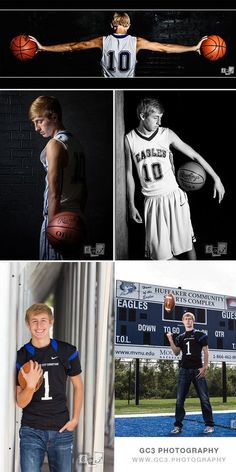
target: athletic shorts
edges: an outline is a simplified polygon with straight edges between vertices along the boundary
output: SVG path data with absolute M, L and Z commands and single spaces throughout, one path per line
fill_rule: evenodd
M 145 197 L 144 206 L 145 230 L 145 256 L 150 259 L 159 260 L 166 260 L 183 253 L 191 250 L 193 246 L 194 237 L 190 214 L 190 210 L 187 195 L 184 191 L 179 188 L 170 194 L 151 197 Z

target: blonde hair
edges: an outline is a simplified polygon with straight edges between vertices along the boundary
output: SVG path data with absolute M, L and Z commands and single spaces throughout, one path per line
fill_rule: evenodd
M 54 319 L 53 318 L 53 314 L 51 308 L 47 305 L 43 303 L 36 303 L 32 305 L 26 310 L 25 320 L 28 324 L 30 320 L 30 317 L 32 314 L 37 315 L 43 313 L 47 313 L 50 320 Z
M 150 115 L 151 113 L 157 111 L 155 110 L 159 110 L 162 113 L 164 113 L 164 108 L 160 100 L 152 97 L 143 97 L 138 104 L 137 109 L 137 113 L 138 119 L 140 119 L 140 115 L 141 113 L 146 117 Z
M 115 27 L 121 26 L 125 28 L 128 28 L 130 25 L 130 18 L 128 14 L 124 12 L 115 12 L 112 19 L 112 26 Z
M 189 312 L 185 312 L 187 313 L 184 313 L 182 317 L 182 322 L 184 319 L 184 317 L 188 316 L 192 318 L 193 321 L 195 321 L 195 317 L 193 313 Z
M 46 116 L 47 118 L 51 118 L 53 113 L 56 113 L 59 121 L 63 120 L 62 119 L 62 113 L 61 106 L 57 98 L 53 96 L 38 96 L 32 103 L 29 109 L 29 119 L 32 120 L 36 117 L 39 116 Z

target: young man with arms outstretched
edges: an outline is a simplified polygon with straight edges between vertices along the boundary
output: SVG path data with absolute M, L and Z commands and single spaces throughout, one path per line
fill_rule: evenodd
M 93 39 L 77 42 L 72 42 L 47 46 L 40 44 L 38 40 L 32 36 L 29 37 L 38 45 L 38 51 L 53 52 L 69 52 L 78 51 L 95 48 L 99 48 L 102 52 L 101 65 L 104 77 L 123 78 L 130 77 L 134 77 L 136 64 L 137 61 L 136 56 L 140 50 L 148 50 L 160 53 L 177 53 L 196 52 L 200 54 L 200 47 L 202 42 L 206 37 L 202 38 L 197 45 L 189 46 L 174 44 L 167 44 L 149 41 L 143 38 L 129 35 L 128 31 L 130 27 L 130 18 L 128 14 L 124 12 L 116 12 L 113 16 L 111 26 L 113 31 L 111 35 L 97 37 Z
M 53 315 L 51 309 L 47 305 L 40 303 L 29 307 L 26 312 L 26 322 L 32 336 L 30 341 L 17 352 L 17 377 L 16 398 L 17 404 L 23 411 L 20 433 L 20 454 L 21 472 L 40 472 L 44 459 L 45 453 L 47 453 L 51 472 L 72 472 L 73 432 L 78 424 L 80 412 L 83 400 L 83 383 L 81 377 L 81 368 L 77 348 L 71 344 L 50 338 L 50 330 L 53 325 Z M 73 386 L 73 412 L 70 420 L 66 400 L 66 382 L 68 376 Z M 26 383 L 25 389 L 20 387 L 18 379 L 19 369 Z M 25 373 L 22 366 L 30 360 L 30 372 Z M 36 386 L 43 375 L 43 383 L 36 392 Z
M 204 434 L 214 433 L 214 424 L 211 405 L 210 403 L 207 383 L 205 377 L 208 364 L 208 339 L 205 333 L 194 329 L 195 316 L 190 312 L 185 312 L 182 319 L 185 329 L 184 333 L 177 336 L 177 338 L 173 341 L 172 333 L 168 332 L 167 336 L 172 350 L 176 356 L 182 352 L 181 366 L 180 368 L 177 389 L 177 396 L 174 428 L 171 432 L 174 434 L 179 434 L 182 430 L 185 414 L 184 403 L 192 382 L 200 400 L 203 418 L 205 423 Z M 204 362 L 202 365 L 202 350 L 204 357 Z

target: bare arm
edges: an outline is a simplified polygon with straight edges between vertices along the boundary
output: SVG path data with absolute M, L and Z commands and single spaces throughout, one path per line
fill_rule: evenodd
M 125 148 L 126 170 L 127 192 L 128 205 L 129 209 L 129 217 L 137 223 L 142 223 L 142 219 L 140 214 L 135 206 L 134 198 L 135 192 L 135 184 L 132 171 L 132 160 L 130 148 L 129 143 L 127 137 L 125 137 Z
M 173 340 L 173 336 L 171 332 L 167 332 L 169 333 L 166 333 L 166 335 L 169 341 L 171 349 L 172 349 L 173 353 L 177 356 L 180 354 L 181 350 L 180 348 L 176 346 Z
M 203 346 L 204 362 L 202 367 L 198 369 L 199 371 L 199 375 L 198 373 L 197 378 L 205 377 L 207 368 L 208 367 L 209 357 L 209 353 L 208 346 Z
M 143 38 L 137 38 L 137 52 L 142 49 L 150 50 L 155 52 L 166 53 L 177 53 L 196 52 L 200 54 L 201 54 L 200 49 L 202 41 L 208 37 L 204 36 L 196 45 L 190 46 L 188 46 L 176 44 L 172 44 L 156 42 L 149 41 Z
M 198 162 L 212 178 L 214 181 L 214 189 L 213 197 L 214 199 L 218 193 L 219 204 L 221 202 L 225 194 L 225 190 L 220 178 L 214 170 L 206 160 L 192 148 L 187 144 L 180 139 L 174 132 L 170 130 L 170 136 L 171 144 L 173 147 L 187 156 L 191 159 Z
M 83 399 L 83 391 L 84 393 L 82 378 L 81 379 L 81 374 L 75 376 L 71 376 L 70 379 L 73 385 L 73 414 L 72 419 L 65 424 L 61 429 L 59 432 L 62 433 L 64 430 L 73 431 L 78 424 L 79 420 L 80 412 L 82 407 Z
M 47 147 L 48 174 L 47 172 L 48 179 L 48 220 L 50 221 L 52 217 L 60 211 L 61 184 L 61 172 L 66 163 L 67 157 L 67 152 L 64 148 L 62 144 L 57 141 L 53 139 L 48 142 Z
M 103 37 L 99 37 L 89 40 L 77 42 L 70 42 L 61 44 L 46 46 L 41 44 L 35 37 L 31 36 L 28 37 L 37 44 L 38 50 L 38 51 L 55 52 L 71 52 L 79 50 L 83 50 L 87 49 L 98 48 L 102 49 L 103 45 Z
M 16 386 L 16 399 L 17 405 L 21 408 L 25 408 L 31 401 L 35 391 L 36 386 L 40 378 L 43 374 L 43 371 L 41 367 L 37 362 L 33 363 L 33 361 L 30 361 L 31 365 L 29 372 L 28 371 L 27 375 L 21 367 L 21 372 L 26 382 L 26 386 L 23 390 L 20 386 Z

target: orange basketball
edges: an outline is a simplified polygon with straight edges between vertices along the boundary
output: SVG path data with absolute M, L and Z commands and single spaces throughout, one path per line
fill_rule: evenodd
M 26 382 L 21 372 L 21 370 L 19 370 L 18 375 L 18 380 L 21 388 L 24 389 L 26 386 Z M 30 369 L 30 361 L 27 361 L 22 367 L 25 373 L 28 373 Z M 39 380 L 36 386 L 35 391 L 35 392 L 39 389 L 43 382 L 43 375 L 42 375 Z
M 57 214 L 48 222 L 47 231 L 47 237 L 49 241 L 52 246 L 59 250 L 64 250 L 73 248 L 77 248 L 83 244 L 85 237 L 86 233 L 85 222 L 78 213 L 70 211 L 65 211 Z
M 12 39 L 10 46 L 10 48 L 13 54 L 18 60 L 22 61 L 26 61 L 32 59 L 35 55 L 38 49 L 36 43 L 30 39 L 27 35 L 20 35 Z
M 217 35 L 211 35 L 202 42 L 201 47 L 201 54 L 206 58 L 211 61 L 216 61 L 220 59 L 225 55 L 227 48 L 226 44 L 224 40 L 224 39 Z

